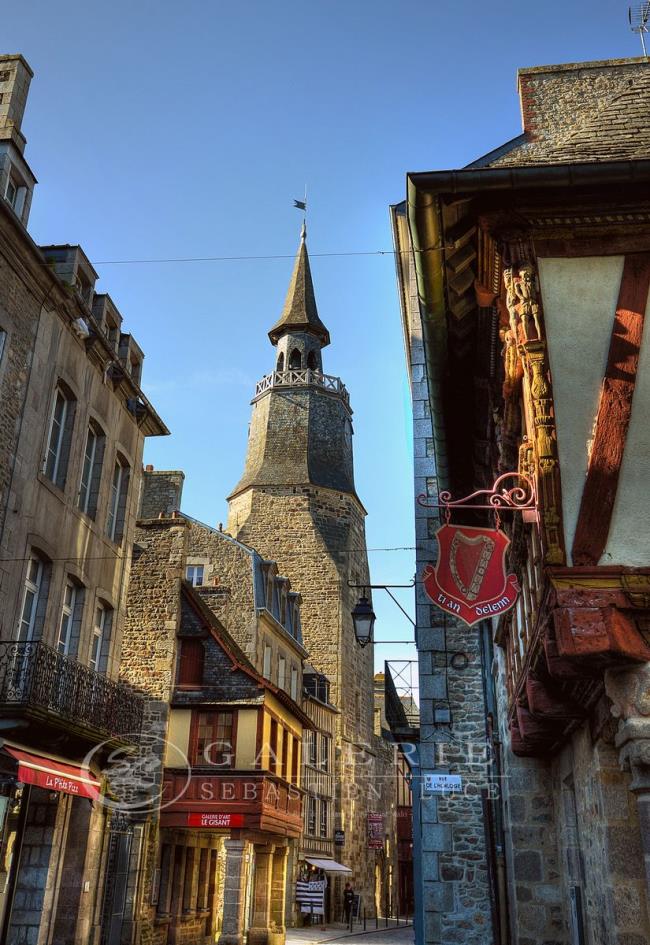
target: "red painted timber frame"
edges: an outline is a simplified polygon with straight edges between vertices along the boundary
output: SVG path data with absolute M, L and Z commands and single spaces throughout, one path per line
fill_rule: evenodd
M 626 255 L 616 311 L 611 337 L 606 371 L 601 392 L 593 442 L 572 549 L 573 564 L 577 566 L 596 565 L 604 552 L 609 532 L 631 414 L 646 309 L 650 287 L 650 252 Z

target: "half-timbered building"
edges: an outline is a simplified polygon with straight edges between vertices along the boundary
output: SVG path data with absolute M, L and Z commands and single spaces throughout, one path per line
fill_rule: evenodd
M 493 932 L 473 930 L 471 942 L 648 943 L 650 874 L 650 649 L 647 636 L 650 614 L 650 332 L 647 324 L 650 254 L 650 62 L 634 59 L 531 68 L 518 72 L 524 133 L 463 169 L 408 175 L 408 198 L 396 233 L 403 273 L 412 265 L 422 336 L 438 488 L 448 488 L 456 498 L 487 489 L 502 475 L 502 489 L 520 485 L 533 500 L 529 509 L 503 512 L 502 525 L 511 541 L 507 561 L 522 588 L 514 609 L 491 621 L 498 706 L 485 705 L 492 763 L 498 769 L 504 832 L 505 867 L 499 866 L 499 834 L 488 825 L 484 865 L 491 877 L 492 913 Z M 426 925 L 431 943 L 457 913 L 459 901 L 442 895 L 424 900 L 424 909 L 439 919 Z M 493 512 L 460 510 L 456 520 L 475 525 L 493 525 Z M 439 885 L 466 882 L 461 871 L 433 876 Z

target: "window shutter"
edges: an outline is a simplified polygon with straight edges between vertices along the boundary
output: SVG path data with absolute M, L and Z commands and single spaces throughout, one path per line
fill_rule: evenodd
M 200 686 L 203 682 L 204 654 L 204 648 L 203 643 L 199 640 L 191 640 L 185 639 L 180 642 L 180 648 L 178 682 L 179 685 L 191 685 Z

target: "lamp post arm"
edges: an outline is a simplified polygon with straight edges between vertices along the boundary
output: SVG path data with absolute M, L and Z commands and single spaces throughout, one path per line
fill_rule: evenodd
M 400 603 L 387 586 L 384 586 L 383 588 L 406 617 L 415 629 L 417 627 L 415 622 Z
M 408 584 L 388 585 L 358 584 L 348 581 L 348 587 L 357 588 L 365 590 L 370 589 L 374 590 L 379 589 L 385 590 L 400 610 L 409 621 L 415 629 L 416 623 L 407 612 L 397 599 L 391 592 L 391 589 L 413 588 L 415 585 L 415 579 Z

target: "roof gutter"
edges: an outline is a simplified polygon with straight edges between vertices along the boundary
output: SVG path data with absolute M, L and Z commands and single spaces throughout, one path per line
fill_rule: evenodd
M 454 194 L 482 191 L 515 190 L 566 187 L 583 187 L 596 183 L 605 185 L 628 184 L 641 184 L 650 182 L 650 160 L 569 163 L 490 168 L 470 168 L 432 172 L 412 173 L 408 175 L 409 206 L 412 202 L 411 193 L 423 195 L 417 200 L 420 204 L 424 196 L 442 192 Z
M 444 256 L 439 201 L 437 195 L 421 192 L 409 174 L 407 178 L 407 215 L 411 244 L 413 248 L 419 306 L 421 316 L 436 464 L 437 478 L 441 489 L 449 486 L 445 426 L 443 417 L 442 382 L 447 351 L 446 301 L 444 279 Z

